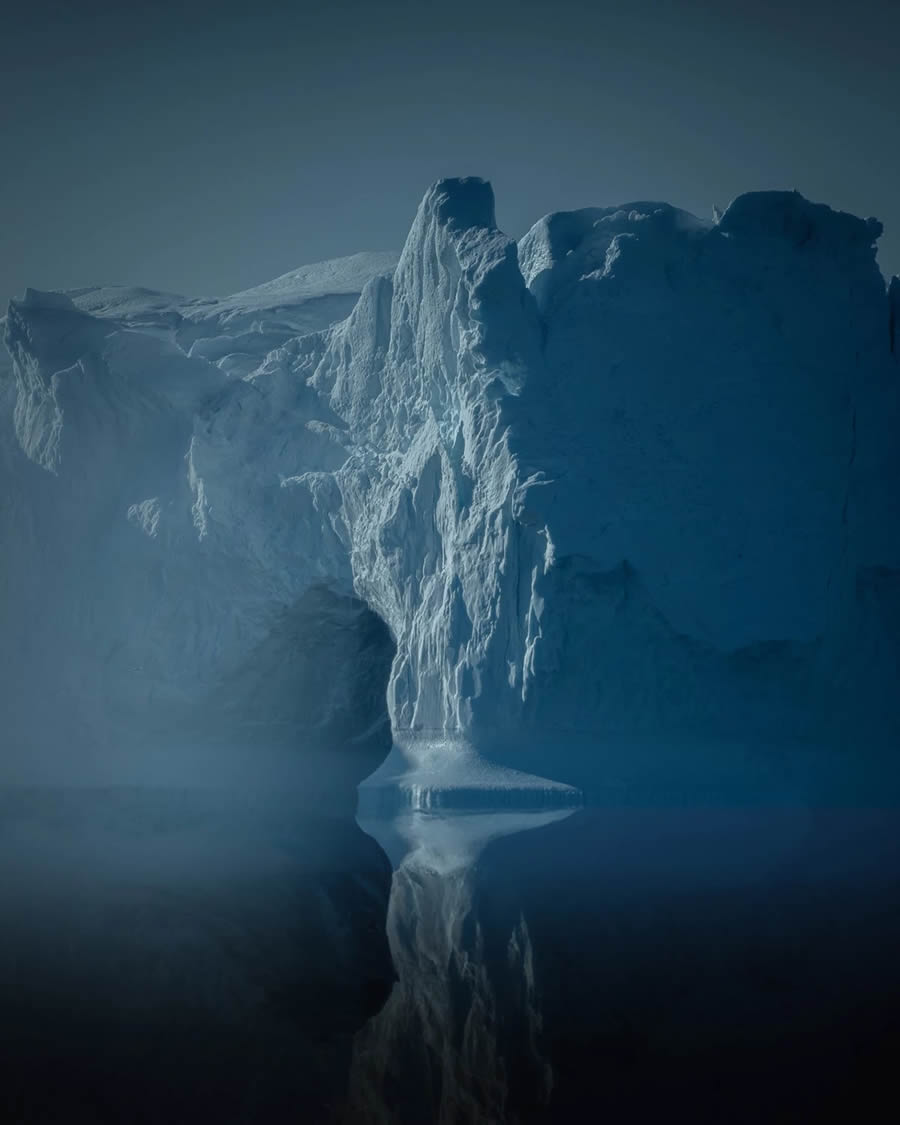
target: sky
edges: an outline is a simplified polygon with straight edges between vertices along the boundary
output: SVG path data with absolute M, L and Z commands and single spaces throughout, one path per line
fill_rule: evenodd
M 664 200 L 706 217 L 746 189 L 787 188 L 886 224 L 878 259 L 884 273 L 900 272 L 900 7 L 894 0 L 755 0 L 593 0 L 440 0 L 332 0 L 331 4 L 266 0 L 22 1 L 5 6 L 0 44 L 0 303 L 30 286 L 49 289 L 95 284 L 137 284 L 192 295 L 221 295 L 253 285 L 307 262 L 368 249 L 399 248 L 428 184 L 445 175 L 481 175 L 494 183 L 499 226 L 516 237 L 548 211 L 650 198 Z

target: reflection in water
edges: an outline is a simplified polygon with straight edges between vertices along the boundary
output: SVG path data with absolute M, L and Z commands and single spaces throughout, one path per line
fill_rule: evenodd
M 540 1047 L 541 1016 L 535 986 L 531 939 L 523 916 L 514 920 L 498 942 L 484 933 L 475 904 L 477 860 L 489 842 L 564 820 L 574 809 L 549 810 L 441 811 L 404 810 L 393 818 L 360 820 L 361 826 L 378 840 L 395 867 L 388 914 L 388 937 L 399 979 L 385 1007 L 357 1037 L 348 1102 L 348 1121 L 394 1123 L 516 1121 L 520 1104 L 547 1105 L 552 1087 L 552 1070 Z
M 356 1125 L 540 1125 L 597 1122 L 874 1122 L 893 1089 L 900 1039 L 900 826 L 894 810 L 692 806 L 464 809 L 448 807 L 388 811 L 363 821 L 367 835 L 347 817 L 297 809 L 295 800 L 233 792 L 0 789 L 0 1109 L 10 1121 L 59 1125 L 149 1125 L 214 1120 L 221 1125 Z
M 798 1122 L 875 1120 L 875 1106 L 890 1092 L 900 1037 L 900 970 L 895 953 L 900 937 L 900 831 L 894 810 L 704 807 L 482 812 L 430 811 L 360 821 L 385 849 L 394 867 L 387 931 L 399 979 L 384 1007 L 356 1036 L 345 1121 L 377 1124 L 488 1125 L 587 1121 Z

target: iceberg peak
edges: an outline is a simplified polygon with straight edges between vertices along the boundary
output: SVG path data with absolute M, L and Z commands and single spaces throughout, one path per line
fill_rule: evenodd
M 437 181 L 425 194 L 421 208 L 426 215 L 433 215 L 438 223 L 462 230 L 473 228 L 485 228 L 492 229 L 496 226 L 494 193 L 490 182 L 477 177 L 447 178 Z

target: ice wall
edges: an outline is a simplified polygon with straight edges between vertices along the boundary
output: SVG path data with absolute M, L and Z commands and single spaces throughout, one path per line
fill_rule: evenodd
M 87 742 L 116 714 L 127 729 L 143 729 L 151 716 L 287 732 L 315 729 L 353 740 L 378 727 L 384 690 L 395 743 L 413 764 L 440 742 L 576 783 L 591 748 L 667 739 L 891 746 L 900 733 L 895 693 L 900 635 L 897 281 L 887 290 L 874 260 L 879 226 L 782 191 L 742 195 L 713 223 L 655 202 L 547 216 L 517 244 L 496 229 L 490 185 L 472 179 L 441 181 L 425 195 L 397 266 L 365 256 L 354 265 L 306 270 L 292 298 L 288 279 L 275 286 L 279 315 L 266 311 L 266 286 L 216 307 L 145 296 L 29 295 L 11 306 L 5 331 L 16 375 L 5 383 L 3 538 L 8 588 L 2 644 L 6 690 L 22 739 L 33 738 L 35 683 L 51 693 L 54 715 L 76 711 Z M 347 318 L 313 328 L 289 307 L 329 320 L 348 311 L 326 297 L 329 286 L 361 295 Z

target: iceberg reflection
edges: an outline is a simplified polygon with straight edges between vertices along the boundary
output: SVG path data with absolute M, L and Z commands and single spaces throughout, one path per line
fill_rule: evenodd
M 479 857 L 491 841 L 541 828 L 570 817 L 576 808 L 510 808 L 495 809 L 472 808 L 404 809 L 391 816 L 360 816 L 359 825 L 380 843 L 394 869 L 386 929 L 398 979 L 384 1008 L 357 1034 L 345 1118 L 347 1122 L 512 1121 L 519 1117 L 512 1103 L 547 1104 L 552 1088 L 552 1068 L 542 1049 L 540 1000 L 535 984 L 532 945 L 526 921 L 521 914 L 502 935 L 485 930 L 479 918 L 476 875 Z

